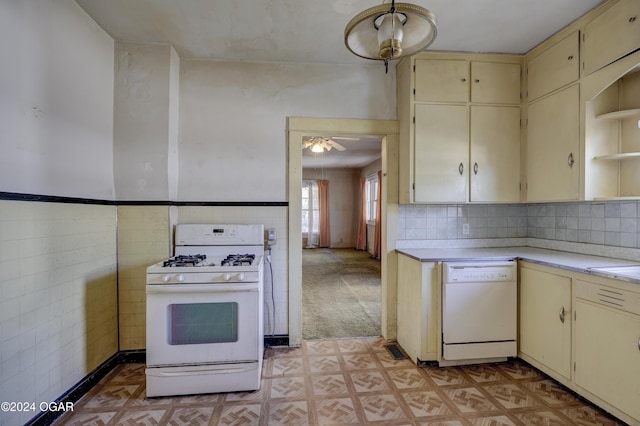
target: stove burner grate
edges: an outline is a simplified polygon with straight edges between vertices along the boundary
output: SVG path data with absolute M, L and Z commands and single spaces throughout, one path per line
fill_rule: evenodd
M 206 259 L 206 255 L 196 254 L 198 255 L 178 255 L 171 258 L 163 262 L 163 267 L 172 267 L 191 266 L 195 266 L 197 265 Z
M 255 254 L 231 254 L 221 261 L 221 266 L 242 266 L 246 265 L 248 266 L 252 265 L 255 258 Z

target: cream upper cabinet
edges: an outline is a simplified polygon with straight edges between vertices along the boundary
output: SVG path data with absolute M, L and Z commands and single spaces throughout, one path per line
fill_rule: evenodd
M 469 65 L 467 60 L 429 60 L 415 59 L 415 102 L 467 102 L 469 98 Z
M 628 291 L 606 285 L 576 280 L 575 329 L 575 382 L 579 386 L 614 406 L 637 421 L 640 421 L 640 293 Z
M 513 55 L 443 54 L 426 52 L 403 60 L 398 66 L 398 118 L 400 125 L 400 202 L 428 203 L 447 202 L 520 202 L 520 143 L 521 57 Z M 474 159 L 470 160 L 470 152 Z
M 415 181 L 414 192 L 415 202 L 466 202 L 467 196 L 469 143 L 468 114 L 467 106 L 461 105 L 415 104 Z
M 584 71 L 587 75 L 613 62 L 631 52 L 640 48 L 640 0 L 621 0 L 619 2 L 584 26 L 583 53 Z
M 528 101 L 532 101 L 542 96 L 573 82 L 578 81 L 580 72 L 579 65 L 579 32 L 576 31 L 536 56 L 527 61 L 527 72 L 528 80 L 527 89 Z
M 519 347 L 521 357 L 555 378 L 559 375 L 567 380 L 571 380 L 571 356 L 572 332 L 571 289 L 572 281 L 570 277 L 556 274 L 554 270 L 547 268 L 522 264 L 520 268 L 519 297 L 520 316 L 519 320 L 520 324 Z
M 527 177 L 526 194 L 527 201 L 561 201 L 578 199 L 579 169 L 579 103 L 580 97 L 578 84 L 574 84 L 560 91 L 545 97 L 528 105 L 527 143 L 526 156 Z
M 471 102 L 476 103 L 506 104 L 517 105 L 520 103 L 520 83 L 521 69 L 520 64 L 471 61 Z
M 472 105 L 470 113 L 470 165 L 469 169 L 470 179 L 470 202 L 518 202 L 520 198 L 520 108 L 516 106 L 494 106 Z

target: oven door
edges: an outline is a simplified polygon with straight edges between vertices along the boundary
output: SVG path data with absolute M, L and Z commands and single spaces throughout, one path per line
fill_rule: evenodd
M 225 284 L 193 284 L 147 285 L 147 314 L 146 358 L 148 366 L 187 365 L 240 362 L 254 362 L 258 360 L 260 344 L 259 339 L 263 339 L 259 318 L 259 283 L 227 283 Z

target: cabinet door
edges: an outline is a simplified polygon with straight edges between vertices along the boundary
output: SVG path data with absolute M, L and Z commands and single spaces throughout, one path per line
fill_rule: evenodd
M 562 40 L 528 62 L 527 71 L 528 69 L 528 100 L 531 101 L 536 99 L 545 94 L 578 80 L 579 76 L 579 33 L 575 32 Z
M 576 299 L 575 340 L 576 344 L 575 353 L 576 369 L 575 376 L 576 384 L 580 386 L 636 419 L 640 421 L 640 385 L 638 381 L 640 377 L 640 317 L 582 300 Z
M 419 202 L 466 202 L 467 196 L 469 141 L 467 106 L 453 105 L 437 105 L 415 104 L 414 165 L 414 201 Z
M 520 102 L 520 79 L 521 73 L 519 64 L 483 62 L 471 62 L 471 101 L 478 103 L 487 103 L 510 104 L 518 105 Z
M 571 278 L 524 267 L 520 268 L 520 290 L 519 294 L 520 304 L 520 333 L 519 340 L 521 353 L 535 360 L 548 369 L 569 379 L 571 378 Z
M 468 62 L 464 60 L 421 60 L 419 59 L 415 61 L 415 102 L 467 102 L 469 98 L 469 69 Z
M 527 147 L 527 201 L 549 201 L 574 200 L 578 198 L 579 160 L 579 86 L 576 84 L 530 104 L 528 108 Z
M 583 48 L 584 60 L 584 71 L 587 75 L 603 67 L 640 47 L 640 2 L 636 0 L 622 0 L 587 24 L 584 30 L 584 44 Z
M 520 198 L 520 108 L 504 106 L 472 106 L 470 122 L 471 157 L 470 166 L 470 202 L 519 202 Z

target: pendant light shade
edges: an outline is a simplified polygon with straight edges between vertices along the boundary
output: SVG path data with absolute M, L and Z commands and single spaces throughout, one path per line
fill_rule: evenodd
M 387 66 L 389 60 L 411 55 L 427 48 L 435 39 L 437 32 L 437 24 L 435 14 L 424 8 L 410 3 L 398 3 L 394 1 L 390 4 L 384 4 L 367 9 L 355 16 L 346 26 L 344 37 L 346 47 L 355 55 L 368 59 L 384 61 Z

